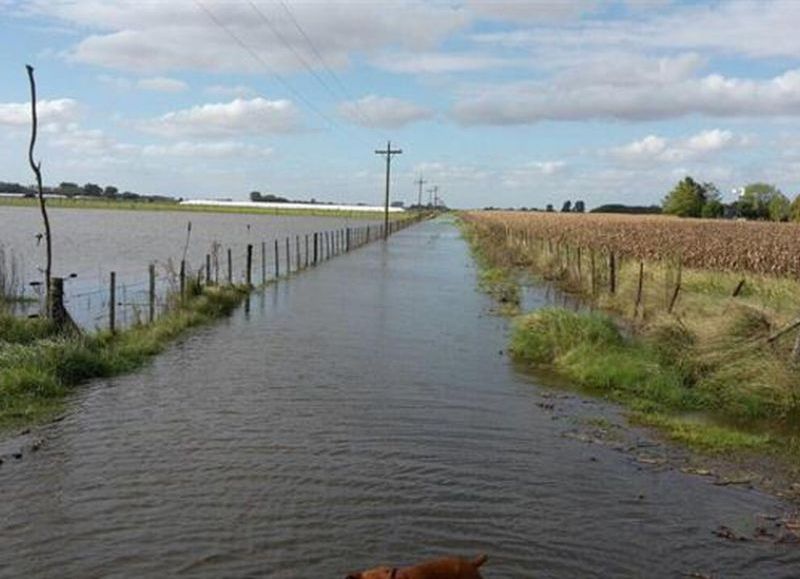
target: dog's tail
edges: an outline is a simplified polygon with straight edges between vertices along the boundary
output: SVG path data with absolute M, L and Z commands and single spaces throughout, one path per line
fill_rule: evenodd
M 472 561 L 472 566 L 477 569 L 478 568 L 484 564 L 488 560 L 488 556 L 485 554 L 481 554 Z

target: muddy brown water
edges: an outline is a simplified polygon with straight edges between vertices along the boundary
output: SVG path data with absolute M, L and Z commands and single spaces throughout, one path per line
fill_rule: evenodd
M 508 329 L 505 320 L 486 314 L 492 303 L 475 289 L 475 269 L 455 226 L 441 220 L 415 226 L 382 243 L 371 245 L 254 295 L 231 319 L 198 331 L 133 375 L 95 382 L 78 390 L 64 419 L 32 434 L 0 442 L 0 577 L 248 577 L 291 578 L 343 577 L 347 571 L 385 562 L 399 564 L 448 553 L 489 553 L 486 578 L 677 577 L 700 572 L 718 577 L 797 577 L 800 572 L 800 549 L 758 541 L 728 541 L 712 534 L 721 524 L 748 534 L 760 514 L 781 515 L 789 506 L 751 489 L 712 486 L 706 479 L 637 464 L 628 454 L 570 438 L 570 420 L 559 420 L 541 404 L 546 388 L 515 369 L 504 354 Z M 575 397 L 562 402 L 588 417 L 614 416 L 614 408 Z M 29 450 L 31 435 L 45 440 L 38 453 Z M 21 447 L 24 458 L 16 460 L 8 454 Z

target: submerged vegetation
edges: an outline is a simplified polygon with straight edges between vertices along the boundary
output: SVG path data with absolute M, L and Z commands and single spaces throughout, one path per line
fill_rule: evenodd
M 201 289 L 152 324 L 135 326 L 119 333 L 102 332 L 91 335 L 59 331 L 52 322 L 44 318 L 22 319 L 0 312 L 0 429 L 42 420 L 54 415 L 61 407 L 62 400 L 72 387 L 88 379 L 113 376 L 133 370 L 164 349 L 167 344 L 187 329 L 229 314 L 246 296 L 247 290 L 244 286 L 207 287 Z
M 621 239 L 605 245 L 588 241 L 596 230 L 591 222 L 581 229 L 567 217 L 559 228 L 558 216 L 531 215 L 508 222 L 498 221 L 498 214 L 465 214 L 466 233 L 484 268 L 531 274 L 581 299 L 586 309 L 544 308 L 516 318 L 510 348 L 516 360 L 533 367 L 553 369 L 581 388 L 627 405 L 635 422 L 659 428 L 676 441 L 704 451 L 727 452 L 735 449 L 783 454 L 794 448 L 794 420 L 800 413 L 800 373 L 791 333 L 781 334 L 780 329 L 789 327 L 800 310 L 800 282 L 784 277 L 685 266 L 679 257 L 644 259 L 637 256 L 647 247 L 632 246 L 622 256 L 604 248 L 623 247 Z M 651 224 L 659 236 L 681 220 L 640 218 L 638 224 L 625 224 L 644 239 Z M 679 232 L 671 248 L 677 257 L 684 249 Z M 692 247 L 696 261 L 700 251 L 715 252 L 718 246 Z M 754 268 L 785 269 L 774 262 Z M 597 236 L 614 238 L 610 232 L 600 230 Z M 544 237 L 545 230 L 560 236 Z

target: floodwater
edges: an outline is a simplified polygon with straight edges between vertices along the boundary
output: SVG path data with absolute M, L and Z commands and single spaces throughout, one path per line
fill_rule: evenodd
M 285 237 L 291 237 L 291 250 L 293 257 L 296 247 L 295 236 L 369 224 L 370 220 L 333 217 L 314 217 L 175 211 L 118 210 L 49 208 L 53 232 L 53 275 L 66 278 L 65 291 L 67 308 L 75 319 L 84 326 L 91 327 L 104 323 L 107 316 L 109 272 L 116 271 L 120 310 L 118 318 L 124 324 L 126 316 L 133 316 L 132 310 L 147 307 L 148 264 L 156 263 L 159 288 L 165 290 L 166 280 L 178 270 L 185 248 L 189 271 L 195 271 L 205 263 L 205 255 L 212 253 L 215 242 L 221 245 L 218 255 L 222 277 L 227 273 L 227 249 L 231 249 L 234 275 L 238 281 L 244 277 L 247 244 L 254 244 L 253 279 L 261 280 L 261 243 L 267 242 L 267 272 L 272 272 L 274 264 L 273 241 L 278 238 L 283 262 Z M 13 257 L 21 271 L 20 278 L 30 296 L 36 297 L 27 284 L 41 279 L 45 260 L 44 242 L 36 239 L 42 229 L 39 208 L 0 206 L 0 245 L 5 249 L 8 262 Z
M 628 454 L 566 436 L 574 425 L 542 407 L 546 387 L 516 371 L 505 355 L 507 322 L 487 314 L 492 303 L 475 289 L 475 270 L 455 227 L 442 221 L 423 223 L 266 289 L 228 320 L 194 333 L 137 374 L 94 382 L 78 391 L 65 418 L 33 434 L 45 440 L 39 452 L 29 451 L 30 434 L 0 443 L 5 462 L 0 468 L 0 577 L 244 577 L 291 578 L 343 577 L 346 572 L 380 563 L 402 564 L 441 554 L 488 552 L 485 578 L 680 577 L 696 572 L 721 577 L 798 577 L 800 549 L 771 542 L 725 540 L 712 533 L 722 524 L 746 534 L 760 514 L 780 515 L 790 507 L 751 489 L 715 486 L 703 478 L 637 464 Z M 559 402 L 586 416 L 612 416 L 615 410 L 602 403 L 573 397 Z M 21 460 L 6 454 L 21 446 L 27 450 Z

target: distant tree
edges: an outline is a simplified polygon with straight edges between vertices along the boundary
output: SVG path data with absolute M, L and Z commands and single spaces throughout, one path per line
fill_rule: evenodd
M 109 185 L 104 188 L 103 195 L 106 197 L 112 198 L 117 196 L 119 192 L 117 187 L 110 185 Z
M 627 214 L 662 214 L 662 209 L 659 205 L 645 206 L 632 206 L 621 204 L 606 204 L 596 207 L 589 212 L 594 213 L 604 213 Z
M 792 221 L 800 221 L 800 194 L 798 194 L 791 203 L 790 208 L 790 217 Z
M 787 197 L 779 193 L 770 200 L 768 207 L 768 211 L 770 220 L 775 221 L 784 222 L 789 220 L 791 213 L 791 203 Z
M 701 211 L 701 217 L 704 218 L 715 219 L 719 218 L 723 216 L 725 211 L 725 207 L 721 201 L 717 199 L 712 199 L 704 204 Z
M 250 194 L 250 200 L 253 202 L 258 202 L 262 201 L 262 197 L 260 192 L 258 191 L 252 191 Z
M 546 207 L 546 212 L 554 212 L 554 209 L 552 204 L 547 204 Z
M 784 197 L 776 186 L 765 183 L 753 183 L 746 186 L 743 193 L 740 198 L 736 203 L 737 209 L 740 216 L 750 219 L 771 219 L 770 206 L 776 197 Z M 778 208 L 779 201 L 776 205 L 776 211 Z
M 572 209 L 572 204 L 570 200 L 568 200 L 563 203 L 562 207 L 561 212 L 570 212 Z
M 574 205 L 573 210 L 573 212 L 582 213 L 586 212 L 585 211 L 585 205 L 584 201 L 580 200 L 577 200 Z
M 64 195 L 68 197 L 72 197 L 84 194 L 84 190 L 75 183 L 69 182 L 61 182 L 55 192 L 59 194 Z
M 676 215 L 682 217 L 700 217 L 706 197 L 705 188 L 688 176 L 681 180 L 663 201 L 663 212 L 669 214 Z
M 98 184 L 88 183 L 83 186 L 83 191 L 85 195 L 90 196 L 99 196 L 103 194 L 103 190 Z

